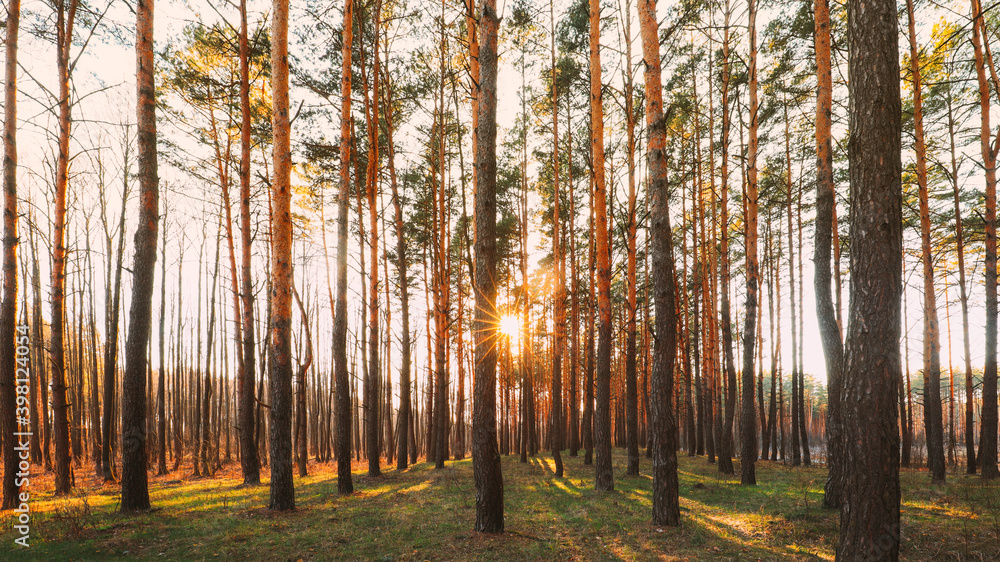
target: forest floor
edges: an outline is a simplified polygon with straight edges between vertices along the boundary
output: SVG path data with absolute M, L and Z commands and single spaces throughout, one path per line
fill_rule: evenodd
M 507 533 L 498 536 L 473 533 L 475 498 L 471 460 L 449 462 L 443 471 L 423 462 L 401 472 L 389 467 L 380 478 L 367 478 L 364 464 L 354 464 L 354 495 L 338 497 L 335 464 L 309 464 L 309 477 L 295 479 L 297 511 L 278 514 L 267 511 L 268 487 L 239 488 L 238 463 L 231 464 L 211 478 L 152 477 L 149 485 L 153 512 L 135 517 L 117 515 L 119 486 L 101 484 L 90 469 L 76 468 L 77 490 L 69 498 L 53 498 L 51 474 L 32 479 L 30 549 L 15 545 L 10 512 L 1 516 L 0 560 L 154 559 L 159 560 L 245 559 L 292 560 L 734 560 L 832 560 L 838 531 L 838 512 L 821 508 L 825 468 L 792 468 L 766 461 L 757 464 L 758 487 L 740 487 L 738 477 L 724 477 L 702 457 L 679 456 L 681 528 L 652 528 L 650 460 L 642 458 L 641 477 L 625 476 L 626 452 L 614 450 L 615 492 L 594 492 L 592 467 L 583 466 L 583 457 L 564 456 L 566 478 L 555 479 L 553 458 L 548 453 L 521 464 L 516 456 L 503 457 Z M 902 471 L 902 558 L 910 560 L 1000 560 L 1000 483 L 985 484 L 978 478 L 952 472 L 946 486 L 932 487 L 926 471 Z

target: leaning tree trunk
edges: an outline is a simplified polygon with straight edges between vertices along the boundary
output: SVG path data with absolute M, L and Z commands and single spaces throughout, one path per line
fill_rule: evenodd
M 842 388 L 845 474 L 837 559 L 898 560 L 900 533 L 899 436 L 897 425 L 897 385 L 900 379 L 900 297 L 902 293 L 901 114 L 896 3 L 891 1 L 848 1 L 850 97 L 848 157 L 850 166 L 851 205 L 850 222 L 851 255 L 850 307 Z
M 151 308 L 158 229 L 158 190 L 153 43 L 153 0 L 137 2 L 136 46 L 138 161 L 140 196 L 140 211 L 135 239 L 135 251 L 133 261 L 133 289 L 125 352 L 125 370 L 122 381 L 122 443 L 121 512 L 140 512 L 150 509 L 146 464 L 146 437 L 145 433 L 146 405 L 145 375 L 148 343 L 151 321 Z
M 676 354 L 676 319 L 674 273 L 668 199 L 668 175 L 666 153 L 666 125 L 663 111 L 658 29 L 655 0 L 639 0 L 639 12 L 645 69 L 645 91 L 648 138 L 648 153 L 652 258 L 653 263 L 656 334 L 654 345 L 650 403 L 653 420 L 653 525 L 679 526 L 679 509 L 676 446 L 676 419 L 673 404 L 674 385 L 673 376 L 673 365 Z
M 474 388 L 472 456 L 476 493 L 476 531 L 494 533 L 502 532 L 504 528 L 504 489 L 496 432 L 496 341 L 498 336 L 496 306 L 496 128 L 497 92 L 497 40 L 499 21 L 495 0 L 484 0 L 479 20 L 481 43 L 479 54 L 480 78 L 477 94 L 480 115 L 477 129 L 475 228 L 475 276 L 476 308 L 474 324 L 475 344 L 475 384 Z
M 272 232 L 271 287 L 272 327 L 271 331 L 270 410 L 269 422 L 270 496 L 268 508 L 277 512 L 295 509 L 292 467 L 291 427 L 292 423 L 291 305 L 293 284 L 292 257 L 292 231 L 290 177 L 291 170 L 287 40 L 289 0 L 274 0 L 271 44 L 272 84 L 272 97 L 273 165 L 271 227 Z

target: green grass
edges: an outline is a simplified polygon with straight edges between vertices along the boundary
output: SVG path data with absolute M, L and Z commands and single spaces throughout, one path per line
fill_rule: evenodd
M 721 476 L 704 458 L 680 457 L 681 528 L 657 528 L 650 526 L 651 496 L 650 462 L 642 458 L 642 477 L 625 477 L 625 452 L 615 450 L 615 492 L 594 492 L 592 467 L 565 455 L 566 478 L 554 479 L 552 458 L 546 454 L 521 465 L 516 457 L 503 457 L 507 533 L 496 536 L 473 533 L 475 498 L 471 461 L 450 462 L 444 471 L 422 462 L 401 473 L 387 468 L 383 477 L 371 479 L 358 464 L 354 475 L 356 493 L 348 497 L 337 496 L 335 465 L 310 465 L 311 476 L 296 480 L 297 512 L 277 514 L 266 511 L 267 486 L 240 490 L 235 466 L 216 478 L 177 480 L 177 474 L 151 480 L 152 513 L 131 517 L 117 515 L 118 486 L 100 486 L 97 481 L 79 482 L 85 469 L 77 469 L 80 490 L 74 497 L 53 499 L 47 480 L 33 481 L 31 548 L 14 546 L 9 515 L 4 517 L 0 560 L 140 559 L 427 560 L 709 559 L 713 560 L 832 559 L 838 526 L 838 513 L 821 508 L 824 468 L 790 468 L 771 462 L 758 463 L 758 487 L 740 487 L 737 478 Z M 903 471 L 902 558 L 914 560 L 967 559 L 1000 559 L 1000 484 L 985 485 L 979 479 L 951 473 L 947 486 L 931 487 L 926 472 Z

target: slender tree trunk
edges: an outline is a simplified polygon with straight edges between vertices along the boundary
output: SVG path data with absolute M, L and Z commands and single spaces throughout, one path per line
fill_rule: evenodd
M 746 316 L 743 337 L 743 356 L 741 426 L 741 483 L 745 485 L 756 485 L 755 465 L 757 450 L 754 404 L 754 354 L 758 290 L 757 238 L 757 200 L 758 194 L 757 177 L 758 125 L 756 15 L 756 0 L 748 0 L 750 54 L 749 59 L 749 78 L 750 116 L 748 154 L 747 185 L 744 214 L 747 287 Z
M 400 399 L 398 435 L 397 470 L 404 470 L 408 467 L 407 442 L 410 431 L 411 383 L 411 342 L 409 314 L 409 302 L 405 228 L 403 218 L 402 205 L 398 191 L 396 173 L 394 162 L 395 157 L 393 135 L 394 129 L 394 116 L 391 110 L 393 106 L 392 97 L 393 90 L 388 80 L 391 74 L 386 71 L 386 82 L 387 109 L 385 121 L 387 135 L 388 163 L 396 232 L 396 263 L 399 281 L 401 316 L 401 337 L 400 346 L 401 350 L 400 381 Z
M 589 278 L 588 282 L 587 321 L 586 352 L 586 371 L 584 379 L 583 444 L 585 450 L 584 465 L 593 465 L 594 428 L 593 424 L 594 416 L 595 332 L 595 305 L 596 301 L 595 292 L 595 232 L 593 215 L 594 205 L 594 180 L 591 176 L 589 188 L 588 272 Z
M 974 429 L 974 401 L 968 313 L 968 298 L 966 280 L 963 223 L 961 213 L 960 195 L 956 154 L 955 133 L 955 123 L 952 105 L 952 95 L 949 87 L 947 98 L 949 142 L 951 161 L 951 172 L 950 177 L 953 189 L 955 214 L 955 233 L 958 263 L 960 299 L 962 314 L 963 342 L 963 355 L 965 367 L 965 442 L 968 474 L 975 474 L 977 468 Z
M 653 525 L 679 526 L 679 511 L 676 442 L 676 419 L 672 402 L 674 392 L 673 365 L 676 354 L 676 312 L 671 232 L 668 201 L 668 177 L 666 151 L 666 122 L 663 112 L 658 27 L 655 0 L 640 0 L 638 5 L 645 67 L 645 92 L 648 144 L 647 160 L 649 176 L 651 243 L 654 278 L 656 336 L 654 340 L 653 367 L 651 381 L 651 404 L 653 420 Z
M 496 436 L 496 340 L 498 336 L 496 306 L 496 122 L 497 100 L 497 34 L 499 23 L 495 0 L 483 0 L 479 23 L 482 40 L 479 56 L 481 74 L 477 94 L 480 116 L 476 129 L 477 142 L 476 165 L 476 235 L 475 242 L 476 266 L 475 270 L 476 306 L 474 332 L 476 338 L 473 419 L 473 466 L 476 489 L 476 531 L 492 533 L 502 532 L 504 528 L 503 480 Z
M 35 237 L 36 225 L 33 218 L 33 213 L 29 207 L 29 241 L 31 249 L 32 261 L 32 280 L 33 310 L 32 323 L 33 371 L 37 372 L 40 389 L 42 441 L 42 454 L 45 471 L 51 472 L 53 468 L 50 454 L 51 448 L 52 429 L 49 422 L 49 387 L 47 381 L 47 361 L 45 357 L 41 297 L 41 281 L 38 245 Z
M 203 417 L 200 447 L 196 444 L 196 451 L 200 449 L 202 476 L 211 476 L 213 472 L 209 458 L 210 436 L 213 432 L 211 420 L 212 372 L 216 318 L 216 301 L 218 277 L 220 260 L 220 235 L 217 231 L 215 255 L 212 278 L 210 286 L 209 313 L 206 354 L 205 360 L 204 387 L 202 410 Z
M 850 310 L 842 391 L 845 478 L 841 499 L 841 521 L 837 555 L 839 559 L 898 560 L 900 537 L 899 441 L 895 403 L 900 372 L 900 299 L 902 288 L 901 136 L 897 14 L 895 2 L 848 1 L 849 70 L 851 74 L 848 153 L 850 166 L 851 204 L 850 225 L 851 255 Z
M 101 420 L 102 444 L 101 463 L 104 482 L 114 481 L 111 451 L 116 440 L 113 434 L 113 427 L 116 383 L 115 378 L 118 354 L 118 329 L 120 306 L 121 278 L 125 235 L 126 203 L 128 195 L 129 165 L 129 156 L 127 152 L 124 160 L 123 183 L 123 198 L 118 230 L 118 238 L 117 258 L 115 262 L 115 271 L 114 288 L 111 293 L 111 301 L 106 322 L 107 329 L 105 339 L 103 383 L 103 416 Z M 109 239 L 108 250 L 111 250 Z M 110 263 L 111 254 L 108 258 Z
M 336 453 L 338 465 L 338 492 L 343 495 L 351 494 L 353 490 L 351 471 L 351 409 L 349 371 L 346 352 L 347 324 L 347 258 L 348 208 L 350 193 L 350 167 L 343 164 L 340 169 L 340 186 L 338 204 L 338 226 L 337 289 L 333 339 L 337 402 L 337 424 Z M 354 0 L 345 0 L 343 27 L 343 61 L 341 83 L 341 123 L 340 162 L 345 163 L 351 161 L 351 60 L 353 36 L 353 20 Z
M 924 421 L 928 452 L 928 464 L 932 477 L 932 484 L 944 483 L 946 469 L 944 455 L 942 411 L 940 395 L 940 341 L 931 248 L 927 177 L 926 151 L 923 122 L 920 61 L 916 40 L 913 0 L 907 0 L 908 32 L 913 93 L 916 164 L 917 180 L 919 192 L 920 223 L 924 289 L 923 340 L 924 372 Z
M 986 78 L 983 49 L 986 39 L 985 26 L 980 0 L 972 0 L 973 30 L 973 42 L 980 99 L 981 125 L 980 129 L 981 151 L 986 174 L 985 209 L 986 252 L 985 259 L 986 301 L 985 355 L 982 392 L 983 400 L 980 431 L 980 447 L 978 458 L 984 479 L 994 479 L 1000 476 L 997 465 L 997 431 L 998 427 L 997 400 L 997 305 L 996 194 L 996 156 L 1000 145 L 996 139 L 991 146 L 990 133 L 989 85 Z
M 27 333 L 19 326 L 15 328 L 18 285 L 17 270 L 18 217 L 16 180 L 17 158 L 16 136 L 17 130 L 16 116 L 17 88 L 16 82 L 18 37 L 20 16 L 20 0 L 10 0 L 7 6 L 4 125 L 3 186 L 4 193 L 3 284 L 3 300 L 0 306 L 0 402 L 2 414 L 4 476 L 2 510 L 12 509 L 18 506 L 20 489 L 18 473 L 19 449 L 25 449 L 20 436 L 14 436 L 20 431 L 18 417 L 35 419 L 32 410 L 16 402 L 23 384 L 26 390 L 30 382 L 19 375 L 29 373 L 27 369 L 17 369 L 18 359 L 28 360 L 30 358 L 19 355 L 15 358 L 15 332 L 19 343 L 25 347 L 28 341 Z
M 600 0 L 590 0 L 590 98 L 591 114 L 591 142 L 594 182 L 594 204 L 596 239 L 596 255 L 599 322 L 595 385 L 596 389 L 596 406 L 594 424 L 596 452 L 596 468 L 595 489 L 601 491 L 614 491 L 614 482 L 611 453 L 612 444 L 610 403 L 611 397 L 611 379 L 612 323 L 610 285 L 611 274 L 607 206 L 607 196 L 605 184 L 605 165 L 603 131 L 603 102 L 601 76 L 600 35 Z
M 249 50 L 246 0 L 240 0 L 240 35 L 239 40 L 240 72 L 241 149 L 240 170 L 240 217 L 242 257 L 240 284 L 242 288 L 241 298 L 242 310 L 237 309 L 236 321 L 242 323 L 236 334 L 243 339 L 236 344 L 241 347 L 237 350 L 239 386 L 239 420 L 241 447 L 241 467 L 245 485 L 256 485 L 260 483 L 260 465 L 256 444 L 254 411 L 255 405 L 254 386 L 256 377 L 254 309 L 254 295 L 251 271 L 252 265 L 251 237 L 250 188 L 251 111 L 249 99 Z M 234 287 L 236 273 L 234 264 L 232 271 Z M 230 255 L 232 256 L 232 244 L 230 236 Z
M 626 441 L 628 454 L 627 475 L 639 475 L 638 419 L 638 398 L 636 356 L 636 324 L 637 302 L 636 279 L 636 234 L 637 224 L 636 207 L 635 152 L 636 148 L 635 127 L 636 114 L 633 107 L 632 46 L 631 41 L 626 41 L 626 67 L 623 72 L 625 83 L 625 109 L 627 146 L 628 196 L 627 227 L 627 297 L 625 363 Z M 626 37 L 631 37 L 631 3 L 626 1 L 623 17 Z
M 730 66 L 730 36 L 729 27 L 732 8 L 727 0 L 724 7 L 724 20 L 722 54 L 721 162 L 720 244 L 719 249 L 720 257 L 721 297 L 720 301 L 723 350 L 725 357 L 726 385 L 725 418 L 720 452 L 719 471 L 724 474 L 734 474 L 734 469 L 731 457 L 734 451 L 733 440 L 733 430 L 735 414 L 737 379 L 734 357 L 730 298 L 729 217 L 728 205 L 729 197 L 729 151 L 730 111 L 729 106 Z
M 70 127 L 71 123 L 69 50 L 72 44 L 73 28 L 77 6 L 77 0 L 70 0 L 69 7 L 62 0 L 57 7 L 57 62 L 59 82 L 59 132 L 52 242 L 51 288 L 50 293 L 52 316 L 50 326 L 50 358 L 52 370 L 52 390 L 53 432 L 55 440 L 55 495 L 67 495 L 73 487 L 73 476 L 70 464 L 69 420 L 66 396 L 65 331 L 65 253 L 66 196 L 68 180 Z
M 161 476 L 167 474 L 166 455 L 168 437 L 166 429 L 165 376 L 166 367 L 165 348 L 166 289 L 166 243 L 167 225 L 166 221 L 167 213 L 165 208 L 162 219 L 163 229 L 162 247 L 161 254 L 161 306 L 160 310 L 158 339 L 159 361 L 156 406 L 158 414 L 157 427 L 157 456 L 158 460 L 157 469 L 157 474 Z
M 374 18 L 375 42 L 372 49 L 374 54 L 373 91 L 370 102 L 366 84 L 365 98 L 366 114 L 368 118 L 369 150 L 367 162 L 366 187 L 370 224 L 369 248 L 370 252 L 368 324 L 369 333 L 368 342 L 369 347 L 368 368 L 364 378 L 366 447 L 368 462 L 368 475 L 374 477 L 381 476 L 380 463 L 379 434 L 381 427 L 379 420 L 379 380 L 380 376 L 379 351 L 378 226 L 378 178 L 379 164 L 378 141 L 379 106 L 380 99 L 379 88 L 380 63 L 378 45 L 378 39 L 381 29 L 381 2 L 377 1 L 374 6 L 375 14 Z
M 835 229 L 835 190 L 833 181 L 832 124 L 831 26 L 828 0 L 816 0 L 814 9 L 817 77 L 816 139 L 817 168 L 816 222 L 814 240 L 814 289 L 816 297 L 816 311 L 824 353 L 827 376 L 828 407 L 826 423 L 828 476 L 824 490 L 824 506 L 830 508 L 840 507 L 843 486 L 844 470 L 841 411 L 841 379 L 844 359 L 839 315 L 835 309 L 831 292 L 830 251 Z
M 551 102 L 553 135 L 552 139 L 553 159 L 553 234 L 552 238 L 553 250 L 553 266 L 556 272 L 553 293 L 554 308 L 552 353 L 551 396 L 552 401 L 551 410 L 551 448 L 555 464 L 555 477 L 563 478 L 563 464 L 561 456 L 563 445 L 562 366 L 562 356 L 564 345 L 565 313 L 565 268 L 562 251 L 560 207 L 560 169 L 558 123 L 558 95 L 555 50 L 555 35 L 554 2 L 550 0 L 551 44 L 551 77 L 552 83 Z M 638 474 L 638 451 L 636 446 L 636 462 L 635 473 Z M 634 352 L 633 354 L 633 379 L 634 377 Z
M 271 304 L 272 308 L 271 351 L 269 436 L 269 451 L 271 475 L 269 509 L 277 511 L 293 510 L 295 505 L 292 471 L 292 449 L 291 434 L 292 424 L 291 303 L 294 286 L 292 264 L 292 231 L 290 177 L 291 170 L 287 40 L 289 0 L 274 0 L 271 44 L 272 86 L 272 129 L 274 138 L 273 153 L 274 175 L 272 186 L 271 237 L 272 242 L 271 277 Z
M 309 317 L 298 293 L 293 284 L 292 292 L 300 313 L 305 331 L 306 353 L 305 357 L 299 365 L 296 381 L 297 385 L 296 408 L 296 428 L 297 436 L 296 445 L 298 460 L 298 477 L 305 477 L 307 473 L 307 460 L 308 456 L 307 445 L 307 423 L 306 376 L 313 360 L 312 338 Z
M 567 103 L 567 154 L 570 162 L 567 168 L 569 191 L 569 221 L 568 233 L 569 239 L 571 292 L 570 333 L 569 414 L 569 441 L 570 457 L 577 457 L 580 446 L 580 419 L 578 381 L 579 317 L 576 248 L 577 244 L 576 233 L 576 218 L 574 184 L 572 174 L 572 127 L 570 119 L 570 103 Z
M 159 197 L 157 168 L 154 67 L 153 48 L 153 0 L 139 1 L 136 7 L 136 47 L 138 158 L 140 197 L 140 209 L 133 262 L 133 290 L 125 351 L 125 369 L 122 382 L 122 467 L 120 511 L 125 512 L 141 512 L 150 509 L 147 478 L 145 421 L 146 415 L 145 375 L 151 318 L 151 307 L 158 228 L 158 201 Z

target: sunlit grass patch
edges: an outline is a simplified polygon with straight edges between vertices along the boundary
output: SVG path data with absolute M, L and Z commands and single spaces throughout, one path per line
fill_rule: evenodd
M 237 466 L 229 465 L 214 478 L 188 478 L 178 473 L 150 479 L 153 512 L 133 517 L 118 515 L 118 486 L 78 476 L 79 490 L 71 497 L 55 498 L 43 488 L 33 490 L 32 548 L 14 550 L 11 531 L 3 532 L 0 559 L 42 560 L 127 558 L 150 559 L 433 560 L 560 560 L 833 559 L 840 512 L 822 509 L 825 468 L 790 467 L 766 461 L 758 463 L 758 486 L 740 486 L 738 476 L 722 475 L 702 457 L 678 456 L 682 527 L 657 529 L 650 525 L 652 501 L 649 459 L 642 458 L 639 477 L 624 476 L 626 452 L 614 451 L 615 479 L 615 492 L 594 491 L 593 466 L 584 466 L 582 457 L 563 457 L 566 478 L 556 479 L 551 455 L 541 455 L 521 464 L 517 456 L 503 456 L 507 532 L 496 537 L 474 533 L 475 495 L 471 460 L 449 461 L 442 471 L 423 461 L 403 471 L 383 466 L 383 477 L 369 478 L 362 462 L 354 466 L 355 494 L 339 496 L 335 464 L 309 464 L 309 476 L 296 479 L 296 512 L 272 513 L 267 510 L 269 475 L 265 469 L 262 486 L 242 488 Z M 932 487 L 924 471 L 903 471 L 902 554 L 904 559 L 933 560 L 943 557 L 999 559 L 1000 551 L 1000 484 L 983 484 L 980 479 L 951 474 L 947 485 Z

